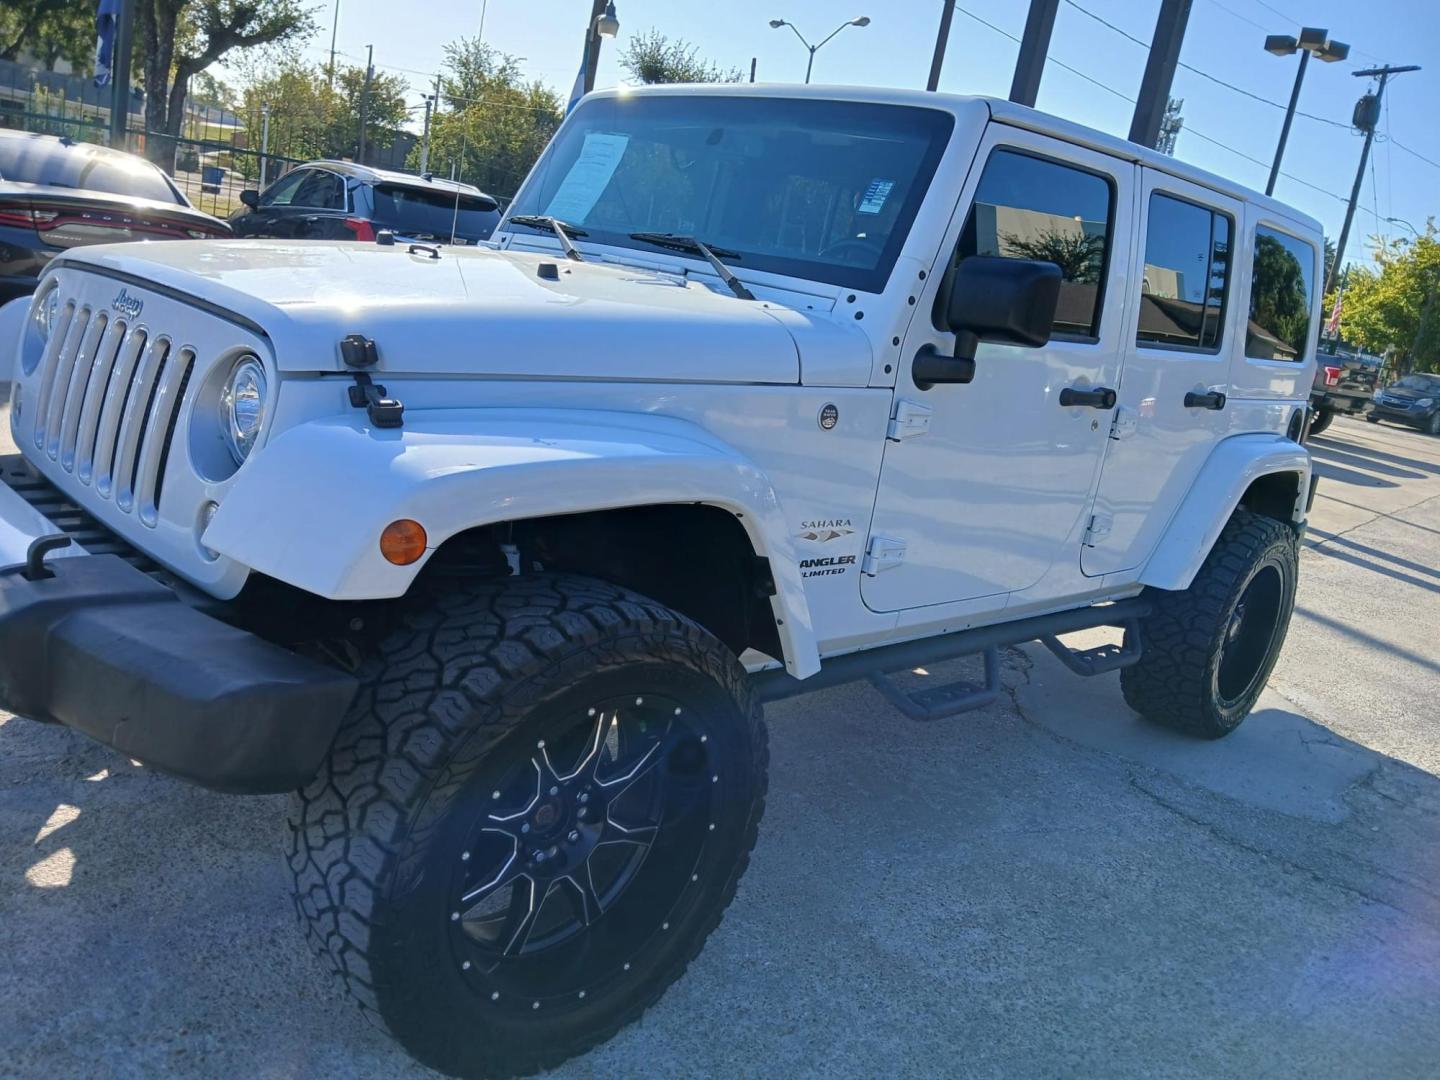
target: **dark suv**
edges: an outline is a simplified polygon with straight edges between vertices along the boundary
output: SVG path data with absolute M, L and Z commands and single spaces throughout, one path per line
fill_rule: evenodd
M 1440 436 L 1440 374 L 1415 373 L 1405 377 L 1375 393 L 1368 421 L 1389 420 L 1422 429 L 1430 434 Z
M 403 237 L 436 242 L 473 244 L 489 238 L 500 218 L 498 202 L 473 186 L 430 177 L 394 172 L 344 162 L 324 160 L 298 166 L 261 192 L 245 191 L 240 194 L 244 207 L 229 217 L 236 236 L 371 241 L 384 229 Z

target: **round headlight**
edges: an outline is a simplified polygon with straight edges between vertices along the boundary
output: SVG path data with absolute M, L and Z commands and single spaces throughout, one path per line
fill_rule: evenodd
M 58 313 L 59 301 L 59 288 L 51 288 L 39 301 L 32 306 L 31 315 L 34 328 L 41 342 L 46 342 L 53 330 Z
M 1420 408 L 1429 408 L 1435 403 L 1433 398 L 1425 397 L 1417 400 L 1414 404 Z
M 246 357 L 237 362 L 224 387 L 219 400 L 220 422 L 226 444 L 237 465 L 243 464 L 254 446 L 264 421 L 267 386 L 264 368 L 255 357 Z

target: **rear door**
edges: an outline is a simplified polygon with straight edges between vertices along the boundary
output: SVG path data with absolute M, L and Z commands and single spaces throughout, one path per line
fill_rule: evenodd
M 906 364 L 897 380 L 897 416 L 919 413 L 926 425 L 900 425 L 886 446 L 862 596 L 871 610 L 892 611 L 998 595 L 1030 587 L 1060 558 L 1073 559 L 1108 436 L 1111 410 L 1086 404 L 1061 404 L 1062 390 L 1099 391 L 1117 386 L 1122 342 L 1135 165 L 1031 132 L 990 124 L 941 253 L 922 290 L 902 355 L 913 358 L 927 344 L 953 353 L 954 335 L 936 329 L 931 313 L 950 261 L 980 255 L 1049 260 L 1061 266 L 1063 280 L 1052 340 L 1038 350 L 984 343 L 978 348 L 974 381 L 919 391 Z M 889 558 L 876 557 L 888 545 Z
M 1093 576 L 1133 569 L 1148 557 L 1173 512 L 1228 425 L 1224 404 L 1230 389 L 1230 357 L 1240 348 L 1231 298 L 1235 273 L 1231 262 L 1244 209 L 1238 201 L 1151 169 L 1142 168 L 1137 212 L 1136 271 L 1128 285 L 1131 296 L 1125 331 L 1126 357 L 1093 516 L 1081 554 L 1083 573 Z

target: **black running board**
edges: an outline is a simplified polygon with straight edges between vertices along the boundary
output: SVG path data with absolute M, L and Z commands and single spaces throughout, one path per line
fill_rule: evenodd
M 859 651 L 823 660 L 820 672 L 806 679 L 796 679 L 782 669 L 763 670 L 751 678 L 760 701 L 769 702 L 869 679 L 891 703 L 912 719 L 932 720 L 977 708 L 996 700 L 1000 692 L 998 648 L 1039 639 L 1071 670 L 1084 676 L 1098 675 L 1133 664 L 1141 658 L 1140 621 L 1152 612 L 1152 602 L 1144 595 L 1111 603 L 1038 616 Z M 977 653 L 985 654 L 985 679 L 979 684 L 963 681 L 906 693 L 890 678 L 893 673 L 929 666 Z M 1124 644 L 1102 646 L 1086 650 L 1071 650 L 1057 639 L 1060 635 L 1103 626 L 1123 627 L 1127 632 Z

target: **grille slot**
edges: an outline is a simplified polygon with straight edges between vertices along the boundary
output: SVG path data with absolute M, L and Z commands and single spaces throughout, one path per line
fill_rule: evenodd
M 126 514 L 135 514 L 144 525 L 156 527 L 163 477 L 178 424 L 180 407 L 197 361 L 193 348 L 171 344 L 171 340 L 71 298 L 63 304 L 40 362 L 33 427 L 28 433 L 35 448 Z

